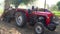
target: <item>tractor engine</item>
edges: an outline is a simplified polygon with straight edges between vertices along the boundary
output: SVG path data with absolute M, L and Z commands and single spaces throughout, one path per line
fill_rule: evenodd
M 45 17 L 41 16 L 38 17 L 38 22 L 44 22 L 45 21 Z

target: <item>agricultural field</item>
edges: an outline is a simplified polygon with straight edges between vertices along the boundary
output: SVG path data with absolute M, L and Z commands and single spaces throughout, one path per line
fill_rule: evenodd
M 52 14 L 53 12 L 56 16 L 60 16 L 60 11 L 52 11 Z

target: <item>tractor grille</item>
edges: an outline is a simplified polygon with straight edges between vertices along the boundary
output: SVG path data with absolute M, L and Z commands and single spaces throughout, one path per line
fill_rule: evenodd
M 50 17 L 50 22 L 51 22 L 55 21 L 55 17 L 53 16 Z
M 51 16 L 50 19 L 50 24 L 53 20 L 53 16 Z

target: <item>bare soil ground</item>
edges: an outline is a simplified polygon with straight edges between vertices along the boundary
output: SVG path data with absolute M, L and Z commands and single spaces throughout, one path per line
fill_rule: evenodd
M 29 28 L 25 27 L 23 28 L 17 27 L 14 23 L 16 22 L 14 21 L 10 22 L 12 23 L 7 23 L 0 20 L 0 34 L 34 34 L 34 32 L 33 28 Z M 60 34 L 60 25 L 59 25 L 56 30 L 56 31 L 51 32 L 51 31 L 46 30 L 45 33 L 46 34 Z M 60 20 L 59 19 L 59 21 L 60 21 Z M 60 24 L 60 23 L 59 22 L 59 24 Z

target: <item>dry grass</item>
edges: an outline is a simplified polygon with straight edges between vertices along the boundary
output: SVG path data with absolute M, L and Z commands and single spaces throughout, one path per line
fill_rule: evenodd
M 7 30 L 7 29 L 3 27 L 4 28 L 0 28 L 0 34 L 22 34 L 19 32 L 14 28 L 10 29 L 12 30 Z

